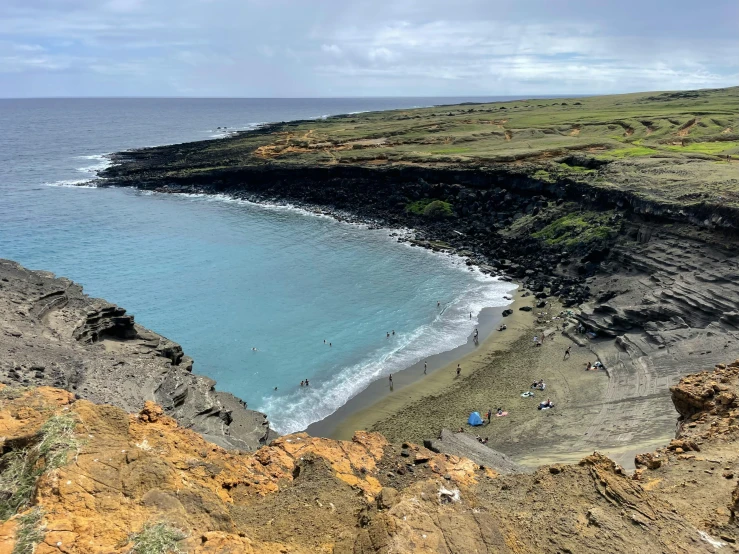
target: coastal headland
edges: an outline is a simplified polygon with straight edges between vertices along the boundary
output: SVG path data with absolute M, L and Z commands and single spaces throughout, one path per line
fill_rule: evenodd
M 138 325 L 122 308 L 87 296 L 69 280 L 0 260 L 0 552 L 49 554 L 147 551 L 140 545 L 158 544 L 158 551 L 363 554 L 401 552 L 455 553 L 626 552 L 706 553 L 738 550 L 739 476 L 739 359 L 739 309 L 738 88 L 729 89 L 465 105 L 366 114 L 271 125 L 226 139 L 132 151 L 116 155 L 99 186 L 133 186 L 162 193 L 226 194 L 251 201 L 288 202 L 343 218 L 416 230 L 412 245 L 460 254 L 483 271 L 516 281 L 515 301 L 499 319 L 508 326 L 430 373 L 349 412 L 331 433 L 348 441 L 299 433 L 275 438 L 263 416 L 192 372 L 192 362 L 177 344 Z M 463 423 L 470 411 L 501 408 L 509 414 L 473 431 Z M 553 409 L 537 411 L 536 404 L 549 396 Z M 528 387 L 541 378 L 548 384 L 543 392 Z M 585 370 L 596 358 L 606 369 Z
M 603 447 L 629 458 L 633 449 L 659 442 L 674 432 L 674 417 L 667 388 L 695 367 L 708 367 L 739 354 L 738 224 L 739 220 L 739 88 L 474 104 L 359 114 L 270 125 L 226 139 L 137 150 L 114 155 L 115 164 L 103 173 L 100 186 L 130 186 L 166 193 L 212 193 L 255 201 L 288 202 L 349 219 L 416 230 L 412 245 L 457 253 L 484 271 L 517 281 L 538 317 L 530 317 L 518 343 L 479 364 L 461 380 L 433 377 L 352 416 L 358 426 L 381 430 L 399 441 L 406 432 L 416 441 L 438 434 L 442 422 L 453 429 L 463 424 L 470 411 L 512 406 L 509 418 L 494 422 L 493 444 L 513 449 L 520 460 L 532 463 L 548 455 L 568 459 Z M 563 410 L 539 414 L 519 397 L 531 380 L 544 378 Z M 585 363 L 598 359 L 605 366 L 607 377 L 583 384 Z M 554 342 L 535 349 L 532 337 L 559 332 Z M 573 344 L 576 362 L 561 359 L 567 344 Z M 562 310 L 572 310 L 566 322 L 552 319 Z

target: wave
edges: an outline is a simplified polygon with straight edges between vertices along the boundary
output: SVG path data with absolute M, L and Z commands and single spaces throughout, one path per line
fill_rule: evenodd
M 301 389 L 285 395 L 265 397 L 257 410 L 269 414 L 272 427 L 281 434 L 300 431 L 330 415 L 378 379 L 407 368 L 431 356 L 452 350 L 466 343 L 471 332 L 478 323 L 477 319 L 469 319 L 469 312 L 478 313 L 484 308 L 507 306 L 510 302 L 506 294 L 517 287 L 513 284 L 476 272 L 473 287 L 453 299 L 434 320 L 411 331 L 397 334 L 393 344 L 377 349 L 366 356 L 361 362 L 342 369 L 329 380 L 322 382 L 315 378 L 309 389 Z M 446 260 L 457 269 L 464 270 L 450 257 Z
M 43 183 L 47 186 L 76 188 L 83 189 L 92 189 L 98 187 L 93 183 L 91 183 L 89 178 L 85 179 L 75 179 L 63 180 L 52 182 Z
M 264 397 L 258 410 L 269 414 L 272 427 L 282 434 L 300 431 L 330 415 L 377 379 L 407 368 L 428 357 L 452 350 L 466 343 L 471 332 L 478 324 L 477 318 L 469 319 L 469 313 L 478 314 L 482 309 L 509 305 L 511 301 L 510 293 L 517 286 L 484 273 L 475 266 L 466 266 L 467 258 L 455 254 L 415 248 L 426 255 L 431 256 L 450 270 L 464 272 L 468 278 L 472 277 L 470 286 L 449 302 L 434 320 L 411 331 L 396 334 L 395 340 L 367 354 L 359 363 L 343 368 L 330 379 L 322 382 L 317 377 L 312 380 L 310 389 L 300 389 L 287 394 Z M 338 223 L 360 228 L 370 227 L 365 223 L 336 219 L 335 215 L 312 210 L 285 202 L 273 203 L 256 202 L 223 194 L 191 193 L 165 193 L 169 195 L 195 201 L 216 202 L 256 207 L 263 210 L 292 212 L 307 216 L 332 219 Z M 382 231 L 387 241 L 402 242 L 407 248 L 412 246 L 404 240 L 415 237 L 412 229 L 383 227 Z M 151 191 L 136 191 L 141 194 L 164 194 Z
M 77 156 L 76 159 L 83 159 L 97 162 L 94 164 L 76 168 L 77 171 L 96 175 L 101 171 L 111 166 L 112 164 L 108 154 L 94 154 L 92 155 Z
M 246 125 L 239 127 L 223 127 L 215 129 L 211 129 L 207 131 L 209 133 L 209 138 L 227 138 L 236 134 L 240 132 L 252 130 L 256 129 L 262 126 L 267 124 L 267 122 L 259 122 L 255 123 L 250 123 Z

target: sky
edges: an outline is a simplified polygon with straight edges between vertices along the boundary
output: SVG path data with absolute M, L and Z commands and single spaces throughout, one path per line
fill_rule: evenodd
M 720 87 L 739 85 L 739 1 L 731 0 L 297 0 L 0 0 L 0 97 L 121 96 L 270 97 L 447 96 L 585 94 Z

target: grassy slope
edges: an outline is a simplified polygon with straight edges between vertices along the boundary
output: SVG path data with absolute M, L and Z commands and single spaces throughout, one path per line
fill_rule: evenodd
M 220 169 L 267 164 L 283 166 L 346 165 L 375 167 L 405 165 L 437 167 L 508 167 L 550 182 L 565 177 L 602 187 L 636 191 L 645 197 L 672 203 L 714 202 L 739 205 L 739 87 L 725 89 L 664 93 L 644 93 L 571 99 L 542 99 L 367 113 L 276 125 L 265 133 L 243 134 L 235 138 L 205 143 L 158 168 L 169 174 L 197 173 Z

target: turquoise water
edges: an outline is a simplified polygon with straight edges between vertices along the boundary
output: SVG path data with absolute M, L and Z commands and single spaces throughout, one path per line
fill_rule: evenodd
M 138 322 L 182 344 L 186 353 L 195 359 L 195 371 L 217 379 L 219 389 L 229 391 L 246 400 L 249 407 L 266 411 L 278 432 L 297 431 L 330 414 L 375 379 L 408 366 L 425 357 L 463 344 L 477 321 L 468 317 L 484 307 L 506 305 L 503 295 L 512 286 L 469 270 L 460 260 L 410 247 L 390 236 L 390 230 L 371 230 L 286 207 L 264 207 L 219 197 L 149 194 L 127 189 L 102 189 L 60 186 L 84 177 L 105 163 L 103 153 L 135 145 L 199 138 L 196 133 L 167 119 L 156 124 L 158 136 L 149 136 L 153 112 L 129 107 L 129 126 L 114 132 L 102 123 L 111 119 L 111 108 L 98 107 L 99 115 L 57 107 L 12 109 L 0 101 L 2 124 L 0 171 L 0 257 L 15 259 L 28 267 L 50 270 L 80 282 L 88 294 L 103 297 L 128 309 Z M 241 117 L 258 123 L 271 115 L 248 106 L 255 114 Z M 236 118 L 230 108 L 219 111 L 219 124 Z M 201 114 L 188 123 L 210 132 Z M 363 104 L 335 108 L 348 111 L 374 109 Z M 74 119 L 81 128 L 63 130 Z M 308 389 L 298 386 L 306 377 L 312 383 Z M 330 114 L 326 105 L 310 108 Z M 94 119 L 105 128 L 98 133 Z

